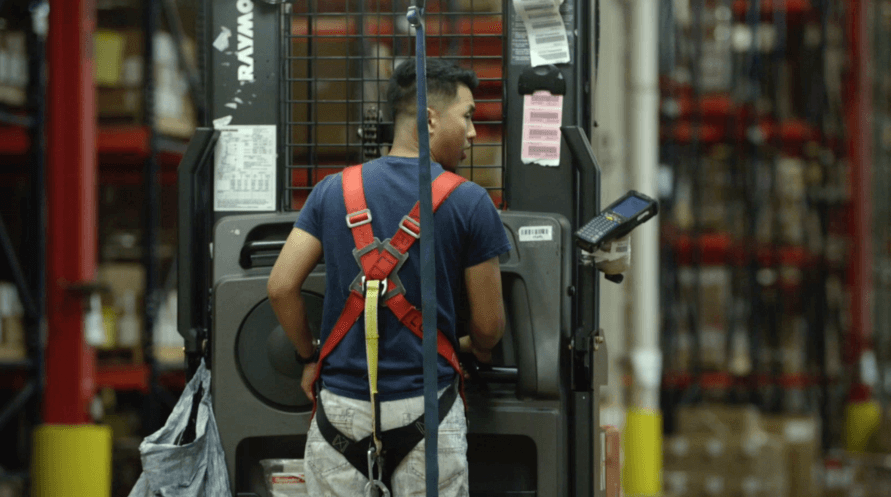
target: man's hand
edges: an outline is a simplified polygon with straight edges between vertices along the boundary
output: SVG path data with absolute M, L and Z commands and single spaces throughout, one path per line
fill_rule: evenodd
M 310 363 L 304 366 L 304 368 L 301 383 L 301 387 L 305 394 L 308 399 L 313 400 L 313 394 L 312 389 L 318 363 Z
M 465 353 L 472 353 L 478 362 L 485 364 L 490 364 L 492 361 L 492 350 L 482 350 L 475 346 L 469 335 L 460 338 L 459 341 L 460 352 Z

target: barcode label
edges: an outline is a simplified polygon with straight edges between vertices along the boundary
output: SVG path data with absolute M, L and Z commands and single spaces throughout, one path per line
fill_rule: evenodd
M 519 242 L 549 241 L 553 240 L 553 226 L 527 226 L 519 228 Z
M 542 22 L 532 22 L 531 25 L 534 30 L 545 29 L 561 29 L 565 26 L 561 22 L 553 20 L 546 20 Z
M 524 143 L 539 144 L 554 145 L 558 146 L 561 138 L 561 132 L 558 126 L 540 126 L 528 125 L 524 127 L 523 139 Z
M 540 53 L 541 58 L 550 61 L 555 61 L 564 59 L 568 57 L 568 53 L 564 51 L 560 51 L 556 52 Z
M 559 131 L 555 129 L 538 129 L 532 128 L 534 129 L 530 129 L 530 136 L 534 138 L 550 138 L 559 137 Z
M 535 37 L 535 42 L 539 44 L 554 43 L 560 42 L 565 40 L 565 36 L 561 34 L 556 35 Z M 541 54 L 543 58 L 544 58 L 544 54 Z
M 527 150 L 533 154 L 549 155 L 557 154 L 557 149 L 554 147 L 530 146 Z
M 531 103 L 538 105 L 554 105 L 561 104 L 561 97 L 557 95 L 539 92 L 532 95 L 531 98 Z
M 532 121 L 545 122 L 551 123 L 552 122 L 559 122 L 560 117 L 559 113 L 553 112 L 531 112 L 530 115 Z
M 526 16 L 531 20 L 535 19 L 539 19 L 549 17 L 551 14 L 550 6 L 543 5 L 539 6 L 536 6 L 526 9 Z

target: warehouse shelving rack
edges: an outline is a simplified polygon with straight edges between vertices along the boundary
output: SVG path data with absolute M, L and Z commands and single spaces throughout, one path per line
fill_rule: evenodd
M 665 243 L 663 297 L 666 308 L 683 308 L 684 312 L 667 313 L 663 338 L 667 357 L 673 357 L 679 325 L 689 326 L 693 335 L 692 354 L 698 357 L 702 324 L 699 320 L 701 288 L 695 277 L 691 297 L 678 296 L 677 269 L 688 268 L 697 276 L 700 266 L 720 266 L 730 271 L 734 298 L 748 301 L 744 315 L 757 316 L 745 324 L 755 371 L 741 377 L 724 370 L 684 370 L 668 363 L 663 380 L 667 424 L 670 429 L 673 405 L 707 398 L 756 403 L 768 411 L 792 410 L 821 411 L 824 448 L 838 443 L 838 433 L 833 431 L 846 395 L 863 391 L 863 379 L 854 374 L 872 339 L 868 297 L 872 276 L 870 211 L 874 208 L 870 196 L 858 193 L 870 189 L 870 147 L 863 136 L 869 137 L 870 92 L 863 87 L 869 85 L 870 49 L 865 39 L 868 2 L 721 0 L 691 0 L 689 33 L 675 32 L 679 51 L 663 55 L 663 95 L 661 135 L 664 162 L 673 166 L 675 194 L 679 178 L 696 183 L 703 172 L 696 165 L 705 150 L 715 150 L 715 145 L 728 146 L 732 185 L 740 191 L 746 220 L 741 233 L 733 225 L 724 230 L 704 229 L 699 223 L 700 210 L 693 198 L 693 227 L 684 230 L 669 221 L 676 198 L 664 201 L 663 239 Z M 822 181 L 809 186 L 804 202 L 818 220 L 815 236 L 821 244 L 781 243 L 775 237 L 756 244 L 754 219 L 765 212 L 756 199 L 772 199 L 777 183 L 777 158 L 783 154 L 806 162 L 809 172 L 820 171 Z M 733 90 L 710 92 L 699 91 L 697 69 L 690 69 L 693 84 L 676 79 L 676 58 L 694 67 L 701 63 L 702 13 L 706 7 L 728 9 L 730 24 L 748 25 L 752 47 L 731 60 Z M 806 24 L 818 37 L 815 56 L 798 54 L 799 70 L 822 76 L 831 72 L 824 59 L 831 30 L 845 38 L 844 54 L 850 62 L 849 71 L 836 73 L 835 89 L 827 89 L 820 76 L 798 93 L 810 97 L 803 110 L 779 113 L 780 96 L 769 94 L 779 87 L 777 63 L 790 56 L 792 37 L 801 35 Z M 773 347 L 779 318 L 791 312 L 801 317 L 806 326 L 806 346 L 801 352 L 806 365 L 801 374 L 784 374 L 777 370 L 774 359 L 757 361 L 763 347 Z M 827 354 L 834 352 L 826 337 L 837 332 L 844 347 L 842 372 L 831 377 L 826 372 Z M 834 307 L 825 287 L 829 278 L 840 278 L 850 298 L 851 308 Z M 764 53 L 756 47 L 756 26 L 773 30 L 775 45 Z M 832 256 L 827 239 L 851 241 L 847 257 Z M 723 312 L 730 333 L 739 312 L 731 302 Z M 780 277 L 782 267 L 798 273 L 802 279 L 795 284 Z M 850 177 L 850 197 L 838 180 Z M 775 284 L 763 285 L 768 272 L 776 275 Z M 848 313 L 850 325 L 844 330 L 842 312 Z M 776 234 L 778 219 L 768 218 Z M 888 223 L 877 214 L 874 223 Z
M 45 80 L 43 75 L 45 61 L 44 52 L 47 33 L 40 28 L 46 24 L 46 3 L 37 1 L 30 4 L 30 12 L 17 12 L 20 17 L 32 22 L 26 22 L 26 47 L 29 55 L 28 64 L 29 82 L 26 93 L 26 114 L 4 110 L 0 111 L 1 133 L 9 138 L 0 139 L 0 155 L 22 160 L 32 165 L 26 173 L 29 187 L 27 206 L 24 216 L 23 242 L 17 249 L 10 235 L 4 218 L 0 215 L 0 246 L 2 262 L 12 276 L 24 311 L 26 357 L 21 360 L 0 363 L 1 377 L 19 380 L 14 382 L 5 382 L 16 392 L 6 405 L 0 405 L 0 431 L 19 413 L 36 424 L 41 419 L 40 402 L 44 390 L 45 372 L 42 346 L 39 339 L 41 329 L 45 324 L 45 272 L 43 260 L 46 253 L 44 190 L 46 171 L 46 157 L 44 143 L 45 119 Z M 18 445 L 18 452 L 26 452 L 31 448 Z M 14 470 L 27 471 L 27 465 L 20 465 Z M 29 242 L 26 251 L 24 240 Z
M 51 183 L 65 180 L 48 172 L 47 141 L 54 139 L 46 121 L 48 96 L 46 70 L 61 72 L 49 55 L 46 41 L 47 31 L 58 40 L 70 38 L 78 29 L 90 29 L 88 20 L 95 20 L 95 13 L 86 10 L 91 2 L 79 2 L 70 6 L 79 21 L 65 26 L 48 22 L 49 9 L 46 0 L 8 3 L 2 13 L 24 9 L 27 14 L 15 17 L 27 34 L 29 82 L 26 113 L 0 107 L 0 156 L 5 164 L 0 175 L 28 183 L 29 195 L 21 219 L 0 218 L 0 262 L 14 279 L 25 310 L 27 357 L 23 360 L 0 362 L 0 384 L 14 392 L 11 402 L 0 407 L 0 429 L 21 412 L 32 428 L 43 421 L 84 422 L 89 412 L 89 398 L 63 397 L 47 405 L 49 390 L 71 383 L 92 385 L 95 392 L 102 388 L 147 393 L 148 404 L 143 414 L 143 431 L 149 432 L 159 427 L 175 400 L 165 387 L 180 389 L 184 381 L 182 371 L 162 371 L 152 357 L 150 332 L 157 312 L 157 295 L 160 285 L 157 276 L 147 278 L 145 294 L 150 297 L 143 320 L 147 331 L 144 344 L 146 361 L 142 364 L 124 365 L 95 365 L 95 354 L 75 359 L 70 364 L 56 364 L 55 373 L 47 371 L 46 345 L 63 335 L 82 334 L 78 326 L 69 330 L 50 326 L 47 317 L 47 305 L 47 258 L 60 255 L 47 252 L 47 198 Z M 141 125 L 119 126 L 100 126 L 86 143 L 91 143 L 98 164 L 80 164 L 73 156 L 69 167 L 94 168 L 97 185 L 145 185 L 143 262 L 148 274 L 157 275 L 159 257 L 157 253 L 159 194 L 160 185 L 175 185 L 176 168 L 186 148 L 186 143 L 157 133 L 152 118 L 152 43 L 148 42 L 143 73 L 147 76 L 145 96 L 146 121 Z M 145 33 L 154 33 L 162 11 L 179 48 L 183 36 L 174 2 L 160 3 L 146 0 L 142 4 Z M 68 286 L 67 292 L 75 298 L 104 289 L 88 279 Z M 4 222 L 22 223 L 22 241 L 16 248 Z M 89 212 L 96 207 L 88 201 L 86 205 L 69 205 L 71 215 Z M 75 237 L 95 238 L 96 233 L 87 228 L 96 224 L 86 223 Z M 26 470 L 30 447 L 19 447 L 20 461 Z M 193 70 L 189 79 L 191 90 L 197 92 L 197 71 Z M 201 116 L 203 100 L 196 95 L 197 115 Z M 68 316 L 65 322 L 69 324 L 80 321 L 80 317 Z M 67 377 L 63 382 L 57 376 L 61 374 Z
M 891 210 L 891 199 L 888 194 L 891 189 L 891 82 L 885 74 L 876 71 L 874 85 L 875 105 L 874 128 L 873 196 L 874 202 L 873 218 L 874 234 L 873 244 L 874 256 L 874 301 L 873 310 L 875 333 L 875 347 L 879 368 L 879 379 L 878 398 L 886 410 L 891 400 L 891 369 L 891 275 Z M 872 18 L 873 46 L 875 67 L 887 67 L 891 62 L 891 3 L 887 0 L 877 0 L 873 5 Z

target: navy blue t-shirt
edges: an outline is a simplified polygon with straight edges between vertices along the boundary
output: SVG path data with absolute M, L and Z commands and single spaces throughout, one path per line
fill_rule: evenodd
M 485 189 L 468 180 L 456 188 L 434 215 L 435 226 L 438 312 L 438 328 L 456 344 L 456 304 L 464 286 L 464 269 L 498 256 L 511 249 L 497 210 Z M 326 286 L 321 333 L 323 344 L 340 315 L 349 293 L 348 287 L 361 270 L 352 253 L 356 243 L 345 221 L 346 211 L 343 197 L 342 174 L 325 177 L 312 191 L 294 226 L 321 240 L 325 260 Z M 375 236 L 382 241 L 394 235 L 401 220 L 418 200 L 418 158 L 384 157 L 364 164 L 362 174 L 367 205 L 372 214 L 372 228 Z M 382 309 L 379 318 L 380 345 L 378 390 L 382 401 L 395 400 L 423 395 L 423 361 L 421 340 L 401 324 L 389 309 Z M 326 359 L 322 367 L 321 379 L 324 387 L 337 394 L 366 401 L 369 396 L 363 316 L 356 324 Z M 398 273 L 409 302 L 420 308 L 420 242 L 415 242 L 409 250 L 409 257 Z M 455 372 L 444 358 L 439 357 L 439 388 L 447 386 L 454 378 Z M 435 179 L 444 169 L 433 162 L 430 175 Z

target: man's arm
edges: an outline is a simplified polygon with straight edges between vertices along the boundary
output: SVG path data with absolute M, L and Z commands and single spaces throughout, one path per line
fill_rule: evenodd
M 313 352 L 313 338 L 309 330 L 304 301 L 300 291 L 307 277 L 322 257 L 322 244 L 317 238 L 298 228 L 293 228 L 271 272 L 267 287 L 270 302 L 280 324 L 301 357 L 308 358 Z
M 503 336 L 505 324 L 505 315 L 503 302 L 501 276 L 499 259 L 496 257 L 465 269 L 465 277 L 470 315 L 470 326 L 469 333 L 470 351 L 482 362 L 486 363 L 491 362 L 491 352 Z

